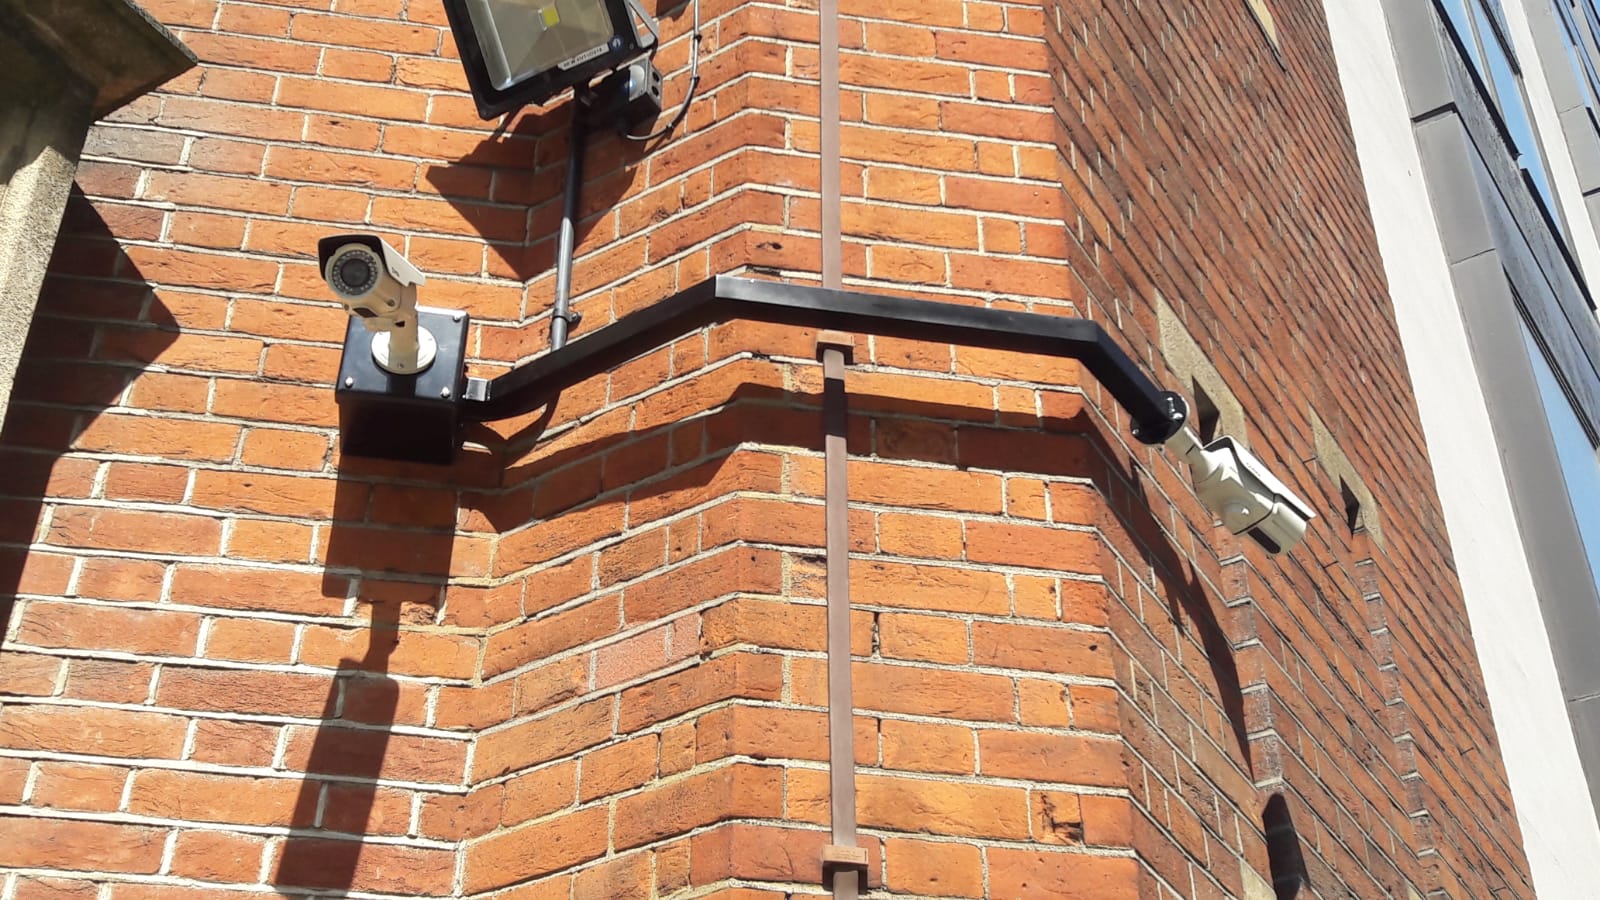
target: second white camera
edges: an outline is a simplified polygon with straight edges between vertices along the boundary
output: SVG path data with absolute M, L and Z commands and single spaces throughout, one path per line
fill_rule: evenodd
M 1248 536 L 1269 553 L 1275 555 L 1286 553 L 1301 542 L 1315 513 L 1252 454 L 1230 437 L 1222 437 L 1202 446 L 1192 431 L 1185 429 L 1167 442 L 1167 446 L 1179 452 L 1190 465 L 1197 496 L 1232 534 Z

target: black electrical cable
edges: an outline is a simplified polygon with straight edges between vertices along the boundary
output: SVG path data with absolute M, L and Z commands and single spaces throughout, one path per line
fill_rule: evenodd
M 701 25 L 700 4 L 699 0 L 693 0 L 694 12 L 690 67 L 690 81 L 684 101 L 672 120 L 665 126 L 647 135 L 623 134 L 626 139 L 638 142 L 648 142 L 667 136 L 684 121 L 696 96 L 701 77 L 699 72 L 700 48 L 703 37 Z

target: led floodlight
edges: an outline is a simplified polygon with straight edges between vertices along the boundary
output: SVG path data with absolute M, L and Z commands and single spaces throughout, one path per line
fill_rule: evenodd
M 480 116 L 488 120 L 527 104 L 541 104 L 569 87 L 585 87 L 599 75 L 616 70 L 651 49 L 655 43 L 654 20 L 631 0 L 445 0 L 445 8 Z M 651 34 L 641 41 L 637 22 L 642 22 Z

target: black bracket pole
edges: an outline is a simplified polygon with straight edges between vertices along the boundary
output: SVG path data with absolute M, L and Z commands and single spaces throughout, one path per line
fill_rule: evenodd
M 602 373 L 706 325 L 735 319 L 864 333 L 1077 359 L 1131 416 L 1131 434 L 1144 444 L 1159 445 L 1180 431 L 1187 418 L 1187 405 L 1179 394 L 1159 389 L 1099 324 L 1085 319 L 977 307 L 718 275 L 491 380 L 470 378 L 460 411 L 465 421 L 494 421 L 532 412 L 565 388 Z
M 583 175 L 583 159 L 586 149 L 587 126 L 580 115 L 575 115 L 572 125 L 563 204 L 563 212 L 558 240 L 556 285 L 550 330 L 550 344 L 552 349 L 559 349 L 566 345 L 571 326 L 578 323 L 579 317 L 571 312 L 571 284 Z

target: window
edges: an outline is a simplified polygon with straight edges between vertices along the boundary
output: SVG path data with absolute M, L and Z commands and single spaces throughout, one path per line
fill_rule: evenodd
M 1596 70 L 1593 57 L 1588 50 L 1592 32 L 1585 31 L 1574 16 L 1574 11 L 1567 0 L 1552 0 L 1570 66 L 1579 85 L 1585 105 L 1593 116 L 1597 97 L 1600 97 L 1600 73 Z M 1584 0 L 1585 6 L 1589 5 L 1589 0 Z
M 1485 7 L 1485 0 L 1437 0 L 1470 65 L 1476 73 L 1489 101 L 1498 113 L 1510 140 L 1510 150 L 1532 186 L 1550 221 L 1561 228 L 1558 210 L 1521 85 L 1520 69 L 1507 41 L 1505 28 L 1496 8 Z
M 1600 457 L 1546 357 L 1524 323 L 1523 336 L 1535 374 L 1540 396 L 1556 446 L 1561 472 L 1585 549 L 1592 578 L 1600 587 Z

